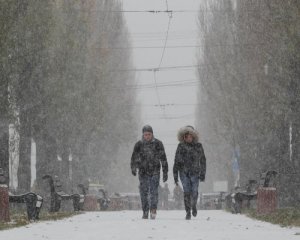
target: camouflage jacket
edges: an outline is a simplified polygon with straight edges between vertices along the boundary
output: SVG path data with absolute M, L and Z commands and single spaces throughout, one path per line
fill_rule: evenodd
M 161 165 L 164 173 L 168 173 L 168 165 L 166 156 L 164 148 L 162 142 L 157 139 L 154 138 L 151 142 L 147 142 L 142 140 L 139 141 L 135 144 L 131 159 L 131 170 L 134 171 L 139 168 L 139 174 L 142 175 L 146 174 L 151 175 L 155 175 L 160 174 Z

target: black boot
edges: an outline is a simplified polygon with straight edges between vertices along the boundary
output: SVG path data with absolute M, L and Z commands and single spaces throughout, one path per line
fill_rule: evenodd
M 197 215 L 197 209 L 196 204 L 194 207 L 193 205 L 192 212 L 193 216 L 196 217 Z
M 192 214 L 195 218 L 197 215 L 197 205 L 198 193 L 195 195 L 193 195 L 192 200 Z
M 188 220 L 191 220 L 191 212 L 189 211 L 190 212 L 186 212 L 186 218 L 184 219 Z
M 197 210 L 196 206 L 193 206 L 192 209 L 192 214 L 195 218 L 197 215 Z
M 186 213 L 186 220 L 190 220 L 191 218 L 191 194 L 189 193 L 184 193 L 184 201 Z
M 143 211 L 143 214 L 142 219 L 148 219 L 149 211 L 148 209 L 147 211 Z

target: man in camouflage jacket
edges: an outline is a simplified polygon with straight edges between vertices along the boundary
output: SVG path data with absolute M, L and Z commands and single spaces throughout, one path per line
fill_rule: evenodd
M 143 127 L 143 138 L 135 144 L 133 152 L 131 159 L 131 170 L 133 175 L 136 176 L 138 169 L 138 174 L 140 185 L 139 187 L 142 205 L 143 213 L 143 218 L 148 220 L 148 214 L 150 209 L 150 217 L 155 220 L 158 201 L 158 189 L 160 178 L 160 172 L 161 166 L 163 173 L 163 181 L 166 182 L 168 178 L 168 165 L 164 147 L 161 141 L 153 137 L 153 130 L 151 126 L 147 125 Z

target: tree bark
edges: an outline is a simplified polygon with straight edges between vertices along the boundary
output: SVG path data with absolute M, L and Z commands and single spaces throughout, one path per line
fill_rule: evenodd
M 88 172 L 86 166 L 86 162 L 85 160 L 87 156 L 86 151 L 86 144 L 82 143 L 81 144 L 77 144 L 76 150 L 75 148 L 73 153 L 72 151 L 73 156 L 72 163 L 72 175 L 73 173 L 72 180 L 72 184 L 74 188 L 76 188 L 78 184 L 84 184 L 87 182 L 88 178 Z
M 54 175 L 58 175 L 59 167 L 58 169 L 57 158 L 57 148 L 55 140 L 50 136 L 47 134 L 43 134 L 43 135 L 36 138 L 36 170 L 36 176 L 37 186 L 40 191 L 43 186 L 43 181 L 42 177 L 47 174 L 48 174 L 54 177 Z
M 60 180 L 61 180 L 63 184 L 63 188 L 66 192 L 70 192 L 70 182 L 69 167 L 70 167 L 69 160 L 69 148 L 67 144 L 63 143 L 61 147 L 61 156 L 62 160 L 61 163 Z
M 1 79 L 0 82 L 0 168 L 2 168 L 4 172 L 5 180 L 5 184 L 9 185 L 9 133 L 8 112 L 9 107 L 8 96 L 8 83 L 5 79 Z
M 5 184 L 9 185 L 9 139 L 8 126 L 4 120 L 3 123 L 0 119 L 0 126 L 1 124 L 0 131 L 0 168 L 2 168 L 4 172 L 5 180 Z
M 20 114 L 20 156 L 18 172 L 18 191 L 22 192 L 26 192 L 30 191 L 31 185 L 31 125 L 29 113 L 25 111 L 21 111 Z

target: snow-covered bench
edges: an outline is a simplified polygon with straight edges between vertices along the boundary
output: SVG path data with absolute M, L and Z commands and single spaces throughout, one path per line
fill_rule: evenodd
M 230 194 L 229 199 L 230 197 L 231 203 L 231 209 L 232 213 L 241 213 L 242 209 L 246 201 L 246 207 L 249 208 L 250 206 L 250 201 L 252 200 L 256 200 L 257 198 L 257 190 L 259 187 L 266 188 L 271 186 L 274 185 L 274 181 L 277 175 L 277 171 L 272 170 L 262 173 L 261 174 L 261 175 L 259 183 L 258 185 L 256 180 L 249 180 L 247 185 L 246 186 L 245 190 L 239 189 L 241 188 L 236 188 L 234 192 Z
M 79 184 L 78 187 L 79 188 L 81 193 L 85 196 L 85 199 L 84 210 L 94 211 L 99 209 L 100 206 L 100 210 L 104 211 L 108 209 L 109 208 L 110 200 L 106 191 L 102 188 L 95 188 L 95 186 L 94 185 L 92 190 L 89 186 L 84 186 L 83 184 Z
M 44 175 L 43 179 L 48 181 L 50 186 L 51 201 L 50 206 L 50 212 L 58 212 L 60 209 L 62 200 L 63 201 L 71 200 L 73 201 L 73 205 L 74 211 L 79 211 L 83 210 L 84 198 L 86 197 L 82 194 L 76 194 L 78 193 L 72 194 L 68 194 L 63 191 L 62 190 L 62 185 L 59 179 L 57 177 L 54 182 L 52 176 L 48 175 Z
M 7 210 L 8 210 L 8 208 L 10 204 L 8 203 L 20 203 L 25 204 L 26 207 L 28 220 L 32 221 L 33 220 L 38 220 L 39 218 L 40 209 L 41 209 L 43 202 L 43 198 L 39 195 L 35 193 L 31 192 L 23 194 L 17 195 L 12 193 L 8 191 L 8 187 L 5 183 L 4 171 L 1 167 L 0 170 L 0 187 L 4 187 L 5 191 L 2 192 L 2 196 L 3 198 L 0 197 L 0 202 L 2 199 L 3 202 L 2 202 L 1 206 L 3 207 L 7 207 Z M 9 211 L 7 211 L 7 212 L 9 217 Z M 7 200 L 3 201 L 3 200 L 3 199 L 8 199 Z M 5 202 L 8 204 L 3 203 Z
M 39 218 L 40 209 L 41 209 L 43 202 L 43 198 L 39 195 L 35 193 L 31 192 L 19 195 L 16 195 L 9 192 L 9 202 L 12 203 L 23 203 L 26 205 L 28 220 L 38 220 Z
M 100 205 L 100 209 L 103 210 L 107 210 L 109 207 L 110 202 L 110 198 L 107 196 L 107 192 L 103 189 L 99 189 L 99 193 L 101 194 L 101 197 L 98 197 L 97 200 L 98 201 Z

